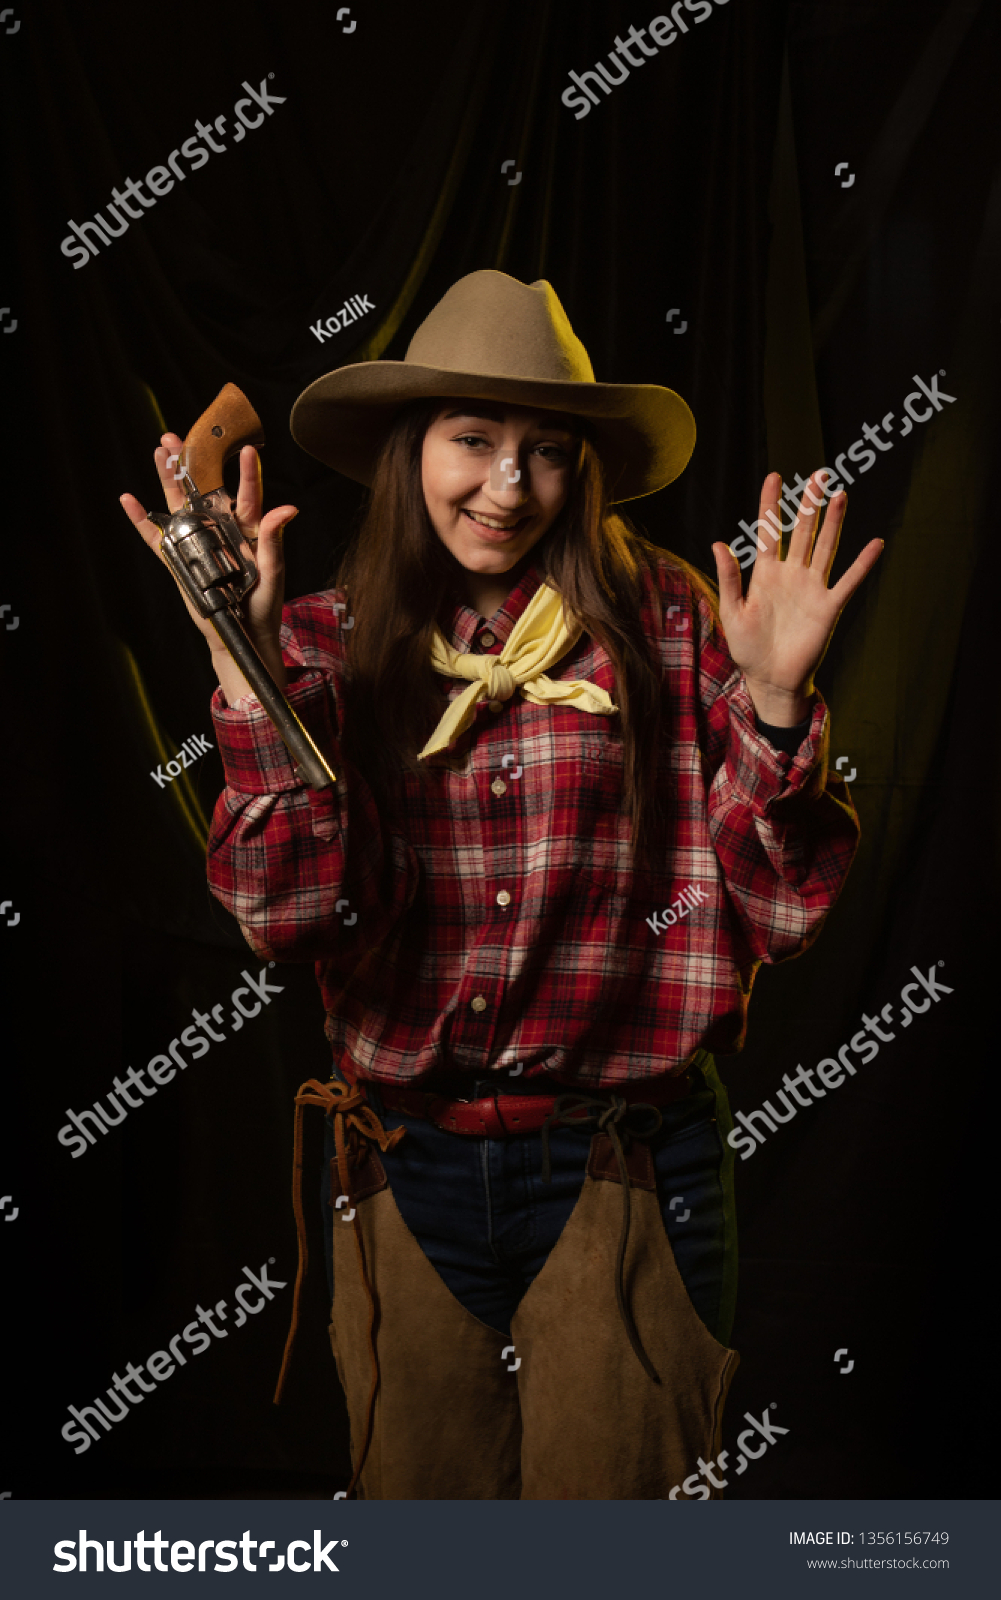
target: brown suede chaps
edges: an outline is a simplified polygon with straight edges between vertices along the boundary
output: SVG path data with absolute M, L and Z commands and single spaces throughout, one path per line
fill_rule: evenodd
M 724 1402 L 739 1356 L 712 1337 L 693 1307 L 678 1270 L 654 1190 L 634 1186 L 623 1278 L 633 1318 L 659 1382 L 644 1370 L 628 1339 L 615 1297 L 615 1262 L 623 1195 L 613 1162 L 596 1159 L 603 1135 L 596 1134 L 589 1168 L 576 1207 L 549 1257 L 516 1309 L 509 1338 L 481 1322 L 455 1298 L 404 1223 L 374 1148 L 353 1197 L 356 1214 L 349 1226 L 334 1226 L 334 1292 L 330 1337 L 351 1423 L 352 1466 L 365 1454 L 355 1493 L 365 1499 L 667 1499 L 671 1488 L 719 1453 Z M 378 1357 L 378 1378 L 373 1405 L 372 1334 Z

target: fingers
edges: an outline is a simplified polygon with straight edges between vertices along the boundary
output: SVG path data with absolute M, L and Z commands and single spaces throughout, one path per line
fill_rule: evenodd
M 884 541 L 875 538 L 867 544 L 853 563 L 829 593 L 837 608 L 839 614 L 849 599 L 878 561 L 883 549 Z
M 154 453 L 154 460 L 164 493 L 168 510 L 172 513 L 180 509 L 184 503 L 185 495 L 180 480 L 180 468 L 179 455 L 184 443 L 178 435 L 168 432 L 161 436 L 161 443 Z
M 136 497 L 124 493 L 120 498 L 120 503 L 130 520 L 140 533 L 144 541 L 156 554 L 160 555 L 161 530 L 147 518 L 146 511 Z
M 759 525 L 757 531 L 758 561 L 774 561 L 778 559 L 781 541 L 780 503 L 782 487 L 781 474 L 774 472 L 765 477 L 759 504 Z
M 251 445 L 241 450 L 240 481 L 235 510 L 247 550 L 257 564 L 259 579 L 246 601 L 250 621 L 264 627 L 272 626 L 276 614 L 280 618 L 284 586 L 284 560 L 282 536 L 284 529 L 298 514 L 298 507 L 288 504 L 277 507 L 261 518 L 262 496 L 260 462 L 257 452 Z M 142 503 L 132 494 L 124 494 L 119 498 L 123 509 L 147 545 L 171 571 L 193 620 L 210 642 L 216 632 L 193 606 L 161 552 L 162 532 L 150 519 Z M 178 469 L 177 457 L 184 443 L 176 434 L 165 433 L 154 457 L 168 507 L 172 514 L 183 506 L 186 495 L 174 476 Z
M 819 476 L 819 472 L 814 472 L 808 482 L 798 508 L 796 520 L 791 533 L 786 560 L 809 567 L 814 538 L 818 524 L 818 516 L 824 500 L 823 482 Z
M 823 516 L 823 522 L 817 536 L 812 559 L 812 567 L 822 575 L 825 587 L 830 576 L 839 542 L 847 505 L 847 495 L 843 490 L 832 497 Z
M 121 505 L 147 545 L 167 569 L 176 585 L 191 619 L 202 634 L 211 641 L 216 631 L 200 614 L 194 606 L 177 577 L 164 558 L 161 546 L 162 534 L 160 529 L 147 518 L 145 510 L 137 498 L 129 494 L 123 494 L 120 498 Z
M 736 557 L 725 543 L 714 543 L 711 548 L 716 561 L 721 614 L 740 604 L 742 597 L 741 568 Z
M 795 569 L 803 570 L 826 591 L 839 612 L 878 559 L 883 543 L 877 539 L 865 549 L 834 589 L 827 591 L 827 585 L 834 565 L 847 506 L 847 493 L 842 489 L 832 496 L 821 519 L 825 483 L 833 476 L 828 469 L 818 469 L 807 482 L 797 513 L 784 560 L 780 557 L 781 521 L 781 476 L 771 473 L 764 481 L 760 505 L 760 522 L 766 525 L 757 529 L 758 556 L 754 572 L 763 564 L 766 570 L 771 567 L 770 583 L 778 582 L 784 587 L 799 581 Z M 751 598 L 756 576 L 753 572 L 747 595 Z M 775 533 L 769 538 L 765 528 L 774 523 Z
M 154 452 L 154 461 L 168 509 L 172 514 L 184 505 L 184 491 L 176 480 L 179 469 L 178 458 L 183 442 L 178 435 L 168 432 L 161 435 L 161 444 Z M 145 509 L 134 495 L 125 494 L 120 497 L 121 505 L 148 545 L 159 554 L 161 531 L 148 521 Z
M 253 537 L 257 535 L 263 501 L 260 459 L 257 450 L 248 444 L 242 448 L 240 455 L 240 478 L 235 507 L 235 515 L 246 536 Z
M 284 570 L 283 535 L 284 529 L 298 514 L 297 507 L 286 505 L 271 510 L 263 519 L 260 524 L 255 552 L 255 557 L 261 577 L 262 584 L 268 584 L 282 575 Z
M 290 504 L 286 504 L 274 508 L 265 515 L 259 524 L 258 535 L 260 542 L 280 542 L 280 537 L 284 529 L 298 514 L 298 508 Z

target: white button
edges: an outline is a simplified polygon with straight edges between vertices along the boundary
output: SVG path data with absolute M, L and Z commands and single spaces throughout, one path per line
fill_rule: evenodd
M 491 712 L 496 713 L 500 712 L 503 708 L 503 701 L 497 700 L 490 700 L 488 703 L 488 708 Z
M 496 896 L 496 901 L 500 906 L 505 907 L 509 905 L 511 901 L 511 894 L 506 890 L 500 890 Z
M 471 1002 L 472 1009 L 477 1012 L 481 1012 L 485 1010 L 487 1005 L 486 999 L 482 996 L 476 996 Z
M 507 792 L 507 786 L 505 782 L 498 777 L 492 782 L 491 787 L 493 793 L 499 797 Z
M 481 636 L 480 643 L 484 649 L 488 649 L 492 647 L 496 641 L 494 634 L 487 630 Z

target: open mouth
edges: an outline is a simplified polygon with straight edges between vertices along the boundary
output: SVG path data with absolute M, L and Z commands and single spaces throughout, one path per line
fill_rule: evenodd
M 513 535 L 526 527 L 533 518 L 529 515 L 525 515 L 512 522 L 507 522 L 462 508 L 465 516 L 478 528 L 493 534 L 507 536 Z

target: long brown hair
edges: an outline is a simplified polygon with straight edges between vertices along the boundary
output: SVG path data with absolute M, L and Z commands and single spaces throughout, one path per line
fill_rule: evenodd
M 427 775 L 417 756 L 449 702 L 429 661 L 434 626 L 447 633 L 450 602 L 457 598 L 457 563 L 436 533 L 427 511 L 422 484 L 422 447 L 426 430 L 445 402 L 438 398 L 412 403 L 398 413 L 383 446 L 364 517 L 340 565 L 335 582 L 348 593 L 354 621 L 348 648 L 348 679 L 341 745 L 380 795 L 402 767 Z M 666 554 L 637 533 L 624 517 L 609 508 L 602 467 L 585 418 L 579 422 L 578 459 L 567 499 L 556 520 L 530 554 L 542 565 L 546 581 L 562 595 L 568 625 L 574 617 L 603 646 L 613 663 L 623 745 L 624 794 L 629 808 L 635 864 L 647 865 L 662 838 L 665 815 L 657 781 L 658 732 L 662 725 L 662 674 L 642 627 L 641 606 L 646 598 L 663 627 L 659 590 L 651 569 Z M 713 591 L 705 578 L 677 556 L 668 557 L 713 604 Z

